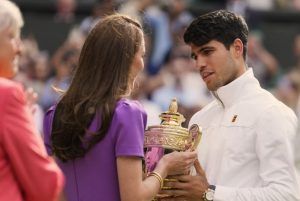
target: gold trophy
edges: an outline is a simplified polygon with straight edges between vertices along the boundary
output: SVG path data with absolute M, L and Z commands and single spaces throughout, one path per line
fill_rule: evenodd
M 145 133 L 145 137 L 144 146 L 146 151 L 145 154 L 145 162 L 144 171 L 147 175 L 153 171 L 157 163 L 161 158 L 165 154 L 169 153 L 173 151 L 192 151 L 196 149 L 200 141 L 202 133 L 200 128 L 197 124 L 192 125 L 190 129 L 184 128 L 181 125 L 185 120 L 184 116 L 178 112 L 178 106 L 176 98 L 172 99 L 172 100 L 168 111 L 161 113 L 159 116 L 161 120 L 161 125 L 149 126 Z M 167 195 L 160 194 L 153 200 L 158 200 L 163 197 L 167 197 Z M 196 161 L 195 166 L 198 166 L 198 161 Z

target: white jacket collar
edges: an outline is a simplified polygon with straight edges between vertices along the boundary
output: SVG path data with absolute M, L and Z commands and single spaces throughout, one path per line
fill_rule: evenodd
M 237 101 L 244 93 L 245 85 L 248 84 L 259 86 L 259 82 L 258 81 L 254 76 L 252 68 L 249 68 L 248 70 L 239 77 L 234 80 L 228 84 L 219 88 L 215 93 L 219 102 L 226 108 L 230 107 L 233 103 Z

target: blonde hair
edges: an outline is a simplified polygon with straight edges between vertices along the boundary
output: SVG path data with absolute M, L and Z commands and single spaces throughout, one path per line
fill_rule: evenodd
M 20 10 L 18 6 L 14 3 L 8 0 L 0 0 L 0 31 L 2 31 L 5 29 L 12 29 L 16 32 L 19 32 L 20 29 L 24 24 L 23 18 Z

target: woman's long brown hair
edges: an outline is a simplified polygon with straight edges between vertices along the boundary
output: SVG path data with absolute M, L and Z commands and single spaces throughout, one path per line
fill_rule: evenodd
M 52 129 L 51 139 L 53 152 L 60 160 L 65 161 L 76 159 L 84 156 L 88 150 L 104 138 L 110 126 L 112 119 L 116 102 L 130 90 L 130 68 L 135 55 L 138 51 L 143 37 L 141 25 L 139 23 L 124 15 L 114 14 L 103 19 L 91 30 L 83 46 L 79 59 L 79 63 L 69 88 L 60 101 L 56 108 Z M 101 125 L 99 129 L 93 132 L 88 130 L 91 123 L 95 116 L 96 112 L 100 113 Z M 85 136 L 86 132 L 91 134 L 87 142 Z

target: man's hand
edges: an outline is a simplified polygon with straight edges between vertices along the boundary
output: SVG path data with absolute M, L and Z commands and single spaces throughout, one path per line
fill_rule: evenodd
M 165 182 L 164 186 L 166 187 L 170 187 L 173 189 L 169 190 L 163 190 L 159 193 L 163 194 L 167 194 L 173 197 L 169 198 L 160 199 L 163 201 L 203 201 L 202 197 L 204 192 L 208 189 L 209 184 L 206 177 L 205 173 L 201 167 L 199 163 L 197 168 L 199 168 L 200 167 L 201 171 L 198 169 L 197 174 L 196 176 L 188 175 L 173 176 L 170 178 L 175 179 L 179 180 L 178 181 L 174 181 L 174 180 L 167 182 Z

